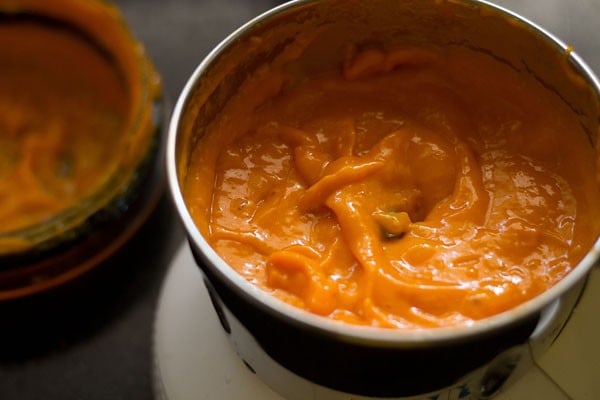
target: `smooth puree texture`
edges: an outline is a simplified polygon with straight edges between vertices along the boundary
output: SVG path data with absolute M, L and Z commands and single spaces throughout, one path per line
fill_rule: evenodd
M 123 80 L 109 55 L 70 28 L 33 19 L 4 17 L 0 22 L 0 126 L 0 233 L 15 231 L 46 220 L 96 191 L 117 168 L 119 144 L 124 140 L 123 130 L 130 108 L 130 96 Z
M 597 236 L 599 193 L 596 185 L 594 148 L 567 106 L 532 77 L 524 75 L 488 55 L 459 47 L 411 48 L 350 50 L 340 70 L 311 77 L 298 76 L 295 70 L 269 71 L 271 79 L 238 94 L 194 149 L 183 192 L 195 222 L 215 250 L 246 279 L 287 302 L 314 313 L 350 323 L 411 329 L 465 324 L 505 311 L 541 293 L 565 276 L 578 263 Z

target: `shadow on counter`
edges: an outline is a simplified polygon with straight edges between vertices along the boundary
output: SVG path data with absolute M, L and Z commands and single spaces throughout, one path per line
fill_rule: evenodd
M 167 195 L 163 194 L 155 210 L 137 233 L 119 250 L 107 260 L 90 271 L 60 287 L 29 297 L 0 303 L 0 363 L 17 363 L 65 349 L 83 341 L 89 340 L 120 319 L 134 307 L 145 306 L 151 301 L 153 307 L 167 266 L 183 236 L 177 224 L 177 218 Z

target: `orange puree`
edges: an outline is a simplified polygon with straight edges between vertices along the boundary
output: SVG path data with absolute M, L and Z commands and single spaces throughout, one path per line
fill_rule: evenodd
M 117 149 L 124 137 L 122 133 L 130 105 L 130 97 L 122 77 L 110 57 L 73 30 L 55 23 L 40 21 L 30 18 L 4 17 L 0 22 L 0 133 L 0 233 L 14 231 L 45 220 L 89 195 L 115 171 L 117 162 Z
M 534 80 L 485 54 L 459 47 L 437 48 L 371 49 L 349 55 L 340 70 L 305 78 L 272 71 L 274 84 L 243 90 L 195 147 L 183 192 L 194 219 L 215 250 L 247 280 L 289 303 L 321 315 L 351 323 L 400 328 L 434 327 L 464 324 L 505 311 L 537 295 L 567 275 L 589 249 L 599 232 L 597 207 L 600 199 L 595 180 L 593 147 L 569 108 L 556 96 Z M 256 99 L 267 99 L 245 114 L 240 111 L 257 103 Z

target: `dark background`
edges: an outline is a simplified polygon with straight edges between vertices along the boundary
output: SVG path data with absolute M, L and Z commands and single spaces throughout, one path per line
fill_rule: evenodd
M 152 328 L 155 310 L 163 277 L 177 246 L 183 242 L 183 235 L 167 195 L 161 199 L 155 212 L 143 228 L 115 257 L 82 278 L 49 293 L 20 301 L 0 305 L 0 400 L 15 399 L 152 399 L 151 362 Z M 136 36 L 142 41 L 163 78 L 165 92 L 172 105 L 189 76 L 205 55 L 221 40 L 243 23 L 281 2 L 262 0 L 117 0 Z M 600 17 L 600 0 L 580 0 L 572 2 L 561 0 L 497 0 L 501 4 L 507 6 L 538 22 L 571 44 L 597 70 L 600 65 L 597 23 Z

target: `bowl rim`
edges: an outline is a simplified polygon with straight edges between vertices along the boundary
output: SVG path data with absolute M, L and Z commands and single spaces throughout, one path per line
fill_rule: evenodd
M 465 324 L 449 327 L 406 329 L 383 328 L 351 324 L 314 314 L 286 303 L 247 281 L 225 262 L 208 243 L 193 221 L 182 195 L 182 189 L 179 183 L 176 154 L 178 133 L 184 110 L 188 105 L 197 83 L 215 60 L 241 36 L 250 31 L 257 24 L 297 7 L 319 2 L 317 0 L 292 0 L 269 10 L 248 21 L 221 41 L 202 61 L 196 68 L 186 83 L 174 107 L 168 129 L 166 154 L 167 177 L 170 194 L 192 247 L 200 251 L 200 256 L 208 268 L 230 289 L 255 306 L 300 328 L 314 330 L 326 335 L 332 335 L 347 341 L 363 343 L 368 342 L 383 346 L 414 345 L 425 345 L 453 341 L 459 341 L 474 335 L 482 335 L 507 326 L 518 320 L 524 319 L 542 311 L 546 307 L 555 303 L 567 291 L 585 278 L 600 258 L 600 238 L 598 238 L 582 260 L 560 281 L 539 295 L 504 312 Z M 514 12 L 485 0 L 452 0 L 468 6 L 481 6 L 513 19 L 521 26 L 531 28 L 546 41 L 567 55 L 567 60 L 585 76 L 596 93 L 600 95 L 600 82 L 592 70 L 574 50 L 553 34 L 526 18 Z

